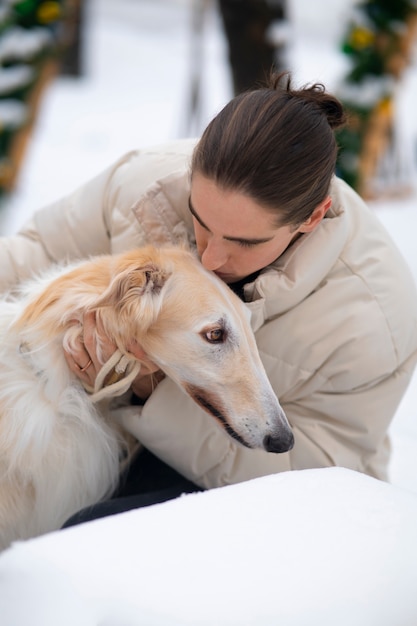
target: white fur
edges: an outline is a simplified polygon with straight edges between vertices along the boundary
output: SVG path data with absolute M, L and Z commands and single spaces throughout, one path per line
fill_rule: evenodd
M 18 333 L 11 328 L 11 324 L 20 312 L 22 304 L 1 302 L 0 310 L 0 547 L 7 546 L 13 538 L 25 538 L 59 528 L 70 515 L 110 494 L 116 485 L 119 471 L 120 438 L 115 429 L 110 427 L 79 383 L 70 373 L 65 362 L 62 343 L 57 342 L 38 347 L 26 353 Z
M 57 268 L 23 286 L 20 296 L 13 300 L 0 300 L 0 550 L 15 539 L 32 537 L 58 528 L 75 512 L 109 495 L 117 484 L 121 457 L 126 445 L 118 424 L 113 423 L 105 402 L 96 404 L 67 366 L 62 346 L 71 350 L 82 329 L 81 322 L 85 311 L 95 311 L 100 318 L 107 337 L 111 338 L 126 363 L 134 359 L 127 347 L 134 338 L 155 363 L 224 427 L 230 435 L 247 447 L 263 447 L 269 451 L 286 451 L 293 445 L 288 423 L 264 371 L 243 304 L 221 281 L 205 270 L 190 253 L 179 249 L 157 249 L 149 247 L 119 255 L 98 257 L 67 268 Z M 211 341 L 213 331 L 223 333 L 221 341 Z

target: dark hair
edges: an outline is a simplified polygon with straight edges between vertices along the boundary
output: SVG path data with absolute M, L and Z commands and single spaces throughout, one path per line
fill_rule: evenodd
M 333 130 L 345 122 L 344 108 L 337 98 L 325 92 L 324 85 L 315 84 L 297 89 L 292 88 L 290 74 L 272 74 L 267 87 L 243 93 L 232 99 L 208 125 L 194 151 L 192 161 L 192 173 L 198 172 L 225 189 L 238 191 L 248 196 L 272 212 L 276 212 L 278 225 L 288 224 L 297 227 L 309 218 L 314 210 L 328 195 L 331 179 L 335 171 L 337 146 Z

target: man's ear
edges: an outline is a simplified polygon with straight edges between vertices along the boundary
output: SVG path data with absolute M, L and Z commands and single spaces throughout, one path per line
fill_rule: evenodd
M 304 233 L 311 232 L 316 228 L 325 216 L 327 212 L 330 208 L 332 203 L 332 199 L 329 195 L 325 200 L 316 207 L 310 217 L 299 227 L 298 232 Z

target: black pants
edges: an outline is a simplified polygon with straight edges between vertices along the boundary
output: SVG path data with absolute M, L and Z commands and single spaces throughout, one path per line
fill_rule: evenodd
M 72 516 L 62 527 L 65 528 L 99 518 L 112 515 L 133 509 L 143 507 L 173 499 L 184 493 L 203 491 L 200 487 L 185 478 L 145 449 L 142 450 L 125 475 L 121 479 L 119 487 L 111 499 L 107 500 L 86 508 Z

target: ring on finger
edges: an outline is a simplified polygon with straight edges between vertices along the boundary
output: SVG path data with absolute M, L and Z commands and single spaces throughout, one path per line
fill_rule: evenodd
M 78 365 L 79 369 L 80 372 L 84 372 L 89 368 L 92 363 L 92 359 L 90 358 L 87 364 L 82 368 L 79 366 Z

